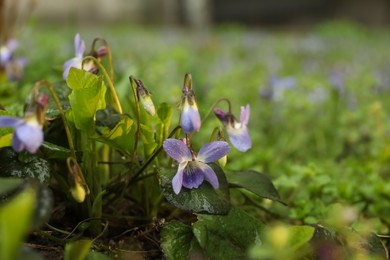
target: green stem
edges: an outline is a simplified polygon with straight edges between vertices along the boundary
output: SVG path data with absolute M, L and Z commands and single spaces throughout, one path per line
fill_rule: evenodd
M 39 87 L 43 85 L 47 87 L 51 93 L 60 112 L 60 113 L 65 130 L 67 136 L 69 147 L 71 151 L 73 157 L 76 158 L 76 155 L 73 140 L 71 134 L 70 129 L 67 123 L 64 111 L 63 112 L 62 106 L 57 94 L 52 86 L 48 81 L 43 80 L 37 82 L 34 87 L 34 98 L 37 99 L 39 88 Z
M 137 162 L 138 161 L 136 157 L 136 151 L 140 134 L 140 109 L 138 97 L 136 88 L 136 84 L 135 79 L 131 76 L 129 77 L 130 85 L 131 85 L 135 101 L 136 109 L 136 118 L 137 122 L 136 128 L 134 145 L 133 150 L 133 162 Z
M 112 95 L 117 111 L 121 114 L 123 113 L 121 105 L 116 91 L 112 81 L 104 67 L 95 57 L 91 56 L 86 56 L 88 57 L 84 57 L 82 63 L 82 68 L 83 68 L 85 61 L 90 60 L 94 61 L 97 65 L 99 68 L 99 69 L 103 74 L 106 79 Z
M 104 45 L 107 49 L 107 54 L 109 62 L 110 70 L 110 78 L 113 83 L 114 81 L 114 72 L 112 58 L 112 53 L 107 41 L 103 38 L 98 37 L 94 39 L 92 45 L 92 51 L 96 50 L 95 49 L 95 46 L 98 40 L 102 41 Z

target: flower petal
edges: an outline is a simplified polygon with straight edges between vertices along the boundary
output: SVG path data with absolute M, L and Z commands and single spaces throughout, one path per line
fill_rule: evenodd
M 250 135 L 248 129 L 245 124 L 241 126 L 243 127 L 239 128 L 227 127 L 227 131 L 231 142 L 236 149 L 242 152 L 245 152 L 252 147 L 252 143 Z
M 227 154 L 230 150 L 230 147 L 227 142 L 221 141 L 213 141 L 215 142 L 208 143 L 203 146 L 200 150 L 197 157 L 197 160 L 202 162 L 207 163 L 213 162 L 221 158 Z
M 228 114 L 226 113 L 222 110 L 218 108 L 215 108 L 214 111 L 215 114 L 222 123 L 224 124 L 228 123 Z
M 41 128 L 37 125 L 33 125 L 26 123 L 25 124 L 19 125 L 15 130 L 14 135 L 14 139 L 17 138 L 30 153 L 35 153 L 41 145 L 43 141 L 43 133 Z M 16 139 L 14 144 L 18 144 Z
M 0 119 L 0 127 L 15 127 L 20 124 L 23 123 L 23 120 L 19 118 L 10 116 L 1 116 Z
M 217 177 L 214 171 L 211 167 L 206 164 L 199 162 L 199 166 L 202 170 L 204 177 L 211 185 L 214 189 L 217 189 L 219 186 L 219 182 Z
M 178 162 L 180 163 L 184 161 L 188 161 L 192 160 L 192 155 L 189 149 L 184 142 L 176 139 L 168 139 L 164 141 L 163 146 L 164 149 L 167 154 Z
M 71 59 L 66 62 L 65 63 L 63 67 L 63 79 L 66 80 L 68 76 L 70 68 L 73 67 L 80 69 L 81 69 L 82 63 L 82 59 L 76 57 Z
M 25 149 L 25 146 L 24 145 L 16 134 L 14 133 L 12 141 L 12 146 L 14 151 L 19 152 L 20 152 Z
M 240 122 L 245 125 L 248 125 L 250 114 L 250 105 L 248 104 L 247 103 L 246 107 L 242 106 L 241 107 Z
M 199 163 L 195 161 L 192 161 L 188 162 L 187 166 L 184 170 L 183 177 L 183 181 L 182 185 L 188 189 L 197 188 L 203 183 L 205 177 L 203 171 L 203 169 L 201 168 Z
M 75 56 L 80 57 L 80 56 L 82 57 L 84 53 L 85 49 L 85 43 L 81 38 L 79 34 L 77 33 L 75 36 L 75 40 L 74 38 L 75 44 Z
M 200 128 L 201 124 L 201 121 L 199 112 L 195 104 L 195 106 L 186 105 L 183 109 L 181 115 L 181 126 L 184 132 L 189 133 L 194 131 L 198 132 Z
M 178 170 L 176 174 L 172 180 L 172 185 L 173 189 L 176 194 L 180 194 L 179 193 L 183 185 L 183 171 L 187 165 L 188 162 L 186 161 L 187 162 L 180 163 L 178 169 Z

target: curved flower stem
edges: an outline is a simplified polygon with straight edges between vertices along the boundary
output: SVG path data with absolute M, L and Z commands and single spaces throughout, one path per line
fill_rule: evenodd
M 219 127 L 216 127 L 214 128 L 209 140 L 211 141 L 209 142 L 211 142 L 216 139 L 218 139 L 219 135 L 219 134 L 221 131 L 221 127 L 217 126 Z M 217 138 L 215 138 L 215 135 L 218 134 Z
M 82 63 L 82 70 L 85 62 L 85 61 L 90 60 L 94 61 L 96 63 L 100 70 L 103 74 L 106 79 L 110 89 L 111 93 L 112 96 L 114 100 L 112 101 L 115 103 L 117 111 L 121 114 L 123 113 L 121 105 L 116 91 L 112 81 L 104 67 L 95 57 L 91 56 L 86 56 L 88 57 L 84 57 Z
M 140 110 L 139 101 L 136 88 L 136 83 L 135 79 L 131 76 L 129 77 L 130 85 L 131 85 L 135 101 L 136 109 L 136 117 L 137 123 L 136 128 L 134 145 L 133 150 L 133 161 L 138 161 L 136 157 L 136 149 L 137 147 L 140 134 Z
M 48 81 L 44 80 L 35 83 L 34 90 L 34 99 L 36 100 L 40 86 L 44 85 L 44 86 L 48 87 L 48 88 L 52 95 L 59 110 L 68 140 L 69 148 L 73 157 L 76 158 L 76 155 L 74 145 L 69 126 L 68 125 L 65 116 L 65 114 L 62 108 L 61 103 L 59 99 L 57 94 L 52 86 Z
M 207 119 L 210 115 L 213 110 L 220 102 L 224 101 L 228 103 L 228 113 L 231 114 L 232 112 L 232 106 L 230 100 L 227 98 L 221 98 L 217 100 L 213 103 L 213 104 L 209 110 L 203 118 L 201 122 L 202 126 L 203 124 Z
M 94 39 L 92 45 L 92 51 L 96 50 L 95 49 L 95 46 L 98 40 L 102 41 L 104 45 L 107 49 L 107 54 L 109 62 L 110 70 L 110 78 L 113 83 L 114 81 L 114 72 L 112 58 L 112 53 L 108 43 L 104 38 L 102 38 L 98 37 Z

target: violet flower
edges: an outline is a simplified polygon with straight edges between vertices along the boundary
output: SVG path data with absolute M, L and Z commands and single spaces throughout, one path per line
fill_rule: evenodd
M 28 118 L 20 118 L 8 116 L 0 116 L 0 127 L 11 127 L 15 128 L 12 141 L 12 147 L 16 152 L 20 152 L 25 149 L 31 153 L 35 153 L 41 145 L 43 141 L 43 134 L 42 127 L 34 117 Z
M 72 67 L 80 69 L 82 68 L 82 62 L 85 49 L 85 42 L 81 39 L 79 34 L 77 33 L 75 36 L 74 40 L 75 48 L 75 57 L 67 61 L 63 66 L 63 79 L 66 80 L 68 76 L 70 68 Z
M 18 41 L 14 39 L 7 40 L 7 44 L 0 47 L 0 69 L 4 72 L 8 79 L 12 81 L 16 81 L 21 79 L 23 75 L 23 70 L 27 63 L 27 59 L 24 57 L 18 58 L 14 58 L 14 52 L 18 47 Z
M 200 116 L 197 105 L 195 95 L 192 88 L 192 79 L 191 74 L 186 74 L 184 81 L 184 86 L 182 90 L 183 96 L 182 94 L 181 107 L 181 116 L 180 120 L 181 124 L 181 127 L 185 133 L 188 133 L 196 131 L 197 133 L 200 129 L 201 125 L 201 121 Z
M 168 139 L 163 142 L 163 147 L 167 154 L 179 163 L 178 171 L 172 180 L 172 186 L 175 193 L 178 194 L 183 186 L 189 189 L 197 188 L 202 184 L 204 180 L 208 181 L 214 189 L 218 189 L 219 185 L 218 179 L 213 169 L 206 164 L 216 161 L 226 155 L 230 150 L 229 145 L 223 141 L 217 141 L 205 144 L 199 151 L 198 155 L 195 155 L 187 146 L 183 141 L 175 139 Z
M 17 152 L 22 152 L 20 151 L 26 150 L 31 153 L 36 153 L 39 148 L 43 143 L 44 135 L 42 129 L 44 120 L 44 116 L 45 110 L 47 106 L 48 100 L 48 96 L 44 94 L 40 98 L 38 102 L 34 103 L 26 113 L 24 117 L 25 118 L 21 118 L 9 116 L 0 116 L 0 127 L 11 127 L 15 129 L 13 134 L 12 145 L 13 149 Z
M 245 152 L 252 147 L 252 143 L 248 128 L 247 126 L 249 121 L 250 113 L 250 108 L 249 104 L 245 107 L 241 106 L 240 122 L 230 113 L 226 113 L 219 108 L 215 108 L 214 111 L 215 114 L 224 125 L 227 131 L 230 140 L 233 146 L 238 150 L 242 152 Z

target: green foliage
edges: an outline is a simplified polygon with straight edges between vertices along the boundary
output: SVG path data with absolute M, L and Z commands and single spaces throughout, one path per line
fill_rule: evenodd
M 210 164 L 217 176 L 219 181 L 219 188 L 217 189 L 212 188 L 212 186 L 205 182 L 198 189 L 187 189 L 183 187 L 182 191 L 178 194 L 175 194 L 172 187 L 172 179 L 176 173 L 177 169 L 165 170 L 160 173 L 161 182 L 163 193 L 167 200 L 175 206 L 181 209 L 197 213 L 220 214 L 227 214 L 229 211 L 231 206 L 229 200 L 229 195 L 228 184 L 223 171 L 217 164 Z
M 161 232 L 161 246 L 164 254 L 167 259 L 188 259 L 191 245 L 191 241 L 194 239 L 194 235 L 190 226 L 186 225 L 179 221 L 172 221 L 166 224 Z
M 74 242 L 66 244 L 64 254 L 64 260 L 82 260 L 86 259 L 92 245 L 92 241 L 90 240 L 79 240 Z
M 6 260 L 18 259 L 20 255 L 21 246 L 24 239 L 30 230 L 30 227 L 36 200 L 36 195 L 34 189 L 31 187 L 26 187 L 22 192 L 6 203 L 0 205 L 0 258 Z
M 263 198 L 265 198 L 283 203 L 280 197 L 278 192 L 271 181 L 267 175 L 253 171 L 248 170 L 246 171 L 240 171 L 226 172 L 226 177 L 230 185 L 237 187 L 244 188 Z
M 214 259 L 234 259 L 245 258 L 247 251 L 250 246 L 262 244 L 261 237 L 262 237 L 261 230 L 264 225 L 251 216 L 240 210 L 232 208 L 227 216 L 218 216 L 198 215 L 198 222 L 193 224 L 193 232 L 202 249 L 206 252 L 207 255 Z
M 94 130 L 94 120 L 96 111 L 100 109 L 104 109 L 106 105 L 105 100 L 105 96 L 106 88 L 101 76 L 98 76 L 88 72 L 75 68 L 71 68 L 68 76 L 67 81 L 68 86 L 73 90 L 69 95 L 69 100 L 72 110 L 74 117 L 74 121 L 76 126 L 79 130 L 86 131 L 90 133 Z

